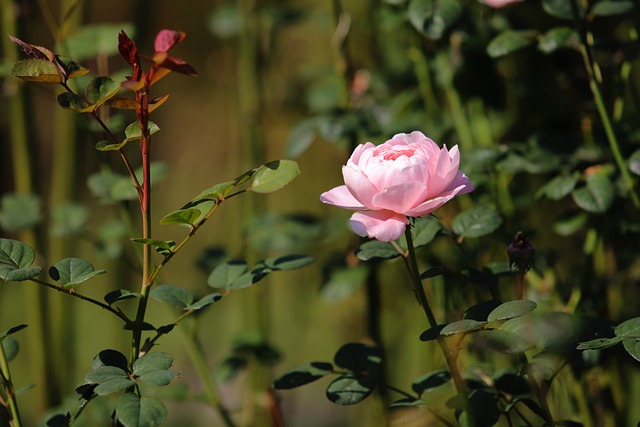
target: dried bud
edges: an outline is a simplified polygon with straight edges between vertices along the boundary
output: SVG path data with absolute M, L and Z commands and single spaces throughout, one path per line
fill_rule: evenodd
M 515 236 L 513 241 L 509 245 L 507 251 L 511 269 L 517 271 L 524 273 L 529 271 L 533 264 L 536 250 L 534 246 L 522 232 L 518 231 Z

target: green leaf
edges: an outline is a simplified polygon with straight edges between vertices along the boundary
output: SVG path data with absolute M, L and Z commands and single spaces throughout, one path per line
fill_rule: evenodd
M 137 238 L 130 239 L 134 242 L 147 245 L 153 246 L 157 252 L 166 256 L 171 254 L 176 245 L 174 240 L 169 240 L 166 241 L 153 239 Z
M 156 370 L 141 375 L 139 379 L 140 382 L 151 386 L 165 386 L 169 384 L 177 374 L 177 373 L 173 371 L 163 370 Z
M 87 103 L 84 99 L 74 93 L 70 92 L 61 92 L 57 97 L 57 101 L 59 105 L 64 109 L 66 109 L 80 113 L 85 113 L 93 111 L 95 106 Z
M 433 267 L 421 273 L 420 278 L 424 280 L 425 279 L 429 279 L 435 277 L 441 276 L 445 273 L 444 269 L 443 269 L 439 267 Z
M 37 195 L 29 194 L 8 193 L 3 195 L 0 201 L 0 227 L 7 231 L 12 232 L 24 230 L 32 228 L 42 221 L 42 205 L 41 200 Z
M 52 225 L 52 233 L 61 236 L 71 236 L 76 235 L 83 231 L 84 227 L 88 221 L 89 215 L 88 209 L 83 205 L 70 202 L 58 206 L 53 210 L 52 215 L 53 224 Z
M 99 366 L 94 369 L 85 375 L 84 379 L 87 384 L 98 384 L 94 391 L 98 395 L 105 395 L 124 390 L 135 384 L 135 380 L 130 379 L 126 371 L 118 367 L 112 366 Z
M 571 175 L 561 175 L 557 176 L 538 190 L 536 197 L 546 196 L 547 198 L 558 201 L 573 191 L 578 181 L 579 175 L 576 173 Z
M 538 49 L 544 53 L 549 54 L 561 49 L 565 48 L 578 49 L 580 45 L 579 37 L 576 31 L 570 27 L 563 26 L 550 29 L 538 40 Z
M 375 379 L 371 376 L 360 376 L 353 374 L 344 374 L 331 382 L 326 391 L 327 398 L 332 402 L 344 406 L 356 404 L 368 397 L 373 391 L 376 384 Z
M 227 288 L 247 270 L 247 262 L 240 260 L 231 260 L 218 265 L 208 276 L 207 283 L 211 288 Z
M 191 292 L 181 287 L 170 285 L 157 285 L 151 290 L 150 295 L 153 298 L 159 301 L 167 303 L 184 309 L 186 307 L 193 303 L 195 297 Z
M 10 362 L 15 359 L 19 352 L 20 346 L 17 340 L 7 335 L 0 344 L 4 350 L 7 361 Z
M 504 303 L 494 309 L 487 317 L 487 322 L 492 322 L 511 319 L 522 316 L 529 313 L 534 310 L 537 306 L 535 302 L 528 300 L 512 300 Z
M 251 270 L 241 275 L 234 280 L 231 284 L 226 287 L 227 290 L 237 290 L 246 288 L 254 285 L 266 277 L 272 270 L 269 269 L 263 266 L 257 265 L 259 266 L 254 266 Z
M 461 3 L 457 0 L 411 0 L 408 6 L 407 12 L 410 21 L 414 28 L 427 37 L 436 40 L 440 39 L 451 26 L 459 19 L 463 9 Z
M 287 390 L 299 387 L 313 382 L 333 372 L 333 366 L 331 363 L 321 362 L 312 362 L 297 367 L 289 371 L 275 379 L 272 384 L 272 387 L 277 390 Z
M 582 342 L 575 348 L 578 350 L 595 350 L 604 349 L 618 344 L 623 341 L 624 337 L 615 337 L 611 338 L 601 338 L 590 340 L 591 341 Z
M 607 176 L 605 172 L 596 172 L 586 177 L 586 186 L 576 189 L 572 193 L 573 199 L 578 206 L 588 212 L 595 213 L 603 213 L 607 211 L 614 201 L 615 193 L 615 188 L 613 184 Z
M 95 276 L 106 273 L 106 270 L 95 270 L 93 265 L 88 261 L 78 258 L 65 258 L 49 268 L 49 276 L 54 280 L 63 284 L 66 289 L 72 288 L 85 281 Z
M 340 348 L 336 353 L 334 357 L 334 363 L 338 366 L 345 369 L 356 372 L 363 372 L 370 371 L 378 366 L 382 360 L 382 354 L 379 348 L 375 346 L 363 343 L 347 343 Z
M 455 233 L 466 238 L 475 238 L 487 235 L 496 230 L 502 224 L 502 218 L 492 209 L 485 207 L 477 207 L 458 214 L 454 219 L 452 223 L 452 228 Z
M 65 80 L 67 80 L 83 76 L 89 73 L 91 71 L 83 67 L 71 59 L 67 57 L 56 55 L 55 58 L 57 63 L 63 70 Z
M 311 264 L 315 261 L 315 257 L 308 256 L 291 254 L 283 256 L 268 258 L 261 262 L 268 268 L 274 271 L 299 269 Z
M 194 208 L 190 208 L 186 209 L 181 209 L 170 213 L 165 216 L 160 220 L 160 224 L 165 225 L 174 224 L 194 226 L 201 215 L 201 210 Z
M 640 175 L 640 149 L 639 149 L 632 153 L 632 154 L 629 158 L 628 163 L 629 161 L 629 170 L 636 175 Z
M 102 104 L 117 94 L 120 89 L 120 84 L 116 82 L 109 77 L 103 76 L 99 76 L 92 79 L 86 89 L 86 96 L 88 101 L 96 106 L 96 107 Z
M 301 173 L 298 164 L 292 160 L 278 160 L 267 163 L 258 168 L 253 176 L 251 186 L 251 191 L 258 193 L 268 193 L 276 191 L 288 184 Z
M 481 322 L 470 319 L 465 319 L 458 321 L 454 322 L 447 325 L 440 331 L 440 336 L 448 336 L 456 334 L 473 332 L 475 331 L 482 330 L 485 326 L 487 322 Z
M 632 357 L 638 361 L 640 361 L 640 337 L 636 337 L 632 338 L 626 338 L 622 341 L 625 349 Z
M 498 396 L 497 392 L 480 389 L 481 390 L 473 390 L 469 396 L 469 403 L 472 409 L 474 416 L 475 425 L 484 426 L 491 426 L 496 425 L 501 415 L 501 412 L 498 406 Z M 467 425 L 463 419 L 467 415 L 465 411 L 459 420 L 460 425 Z
M 104 296 L 104 300 L 110 305 L 114 304 L 114 303 L 126 300 L 139 298 L 142 296 L 141 293 L 133 292 L 126 290 L 118 289 L 120 290 L 115 290 L 108 293 Z
M 113 379 L 102 382 L 97 386 L 93 390 L 95 394 L 101 396 L 110 394 L 122 391 L 127 389 L 131 387 L 135 384 L 135 381 L 128 378 L 113 378 Z
M 285 146 L 284 153 L 285 157 L 295 159 L 302 155 L 312 144 L 316 137 L 316 130 L 317 128 L 316 121 L 312 119 L 303 119 L 294 125 L 290 132 Z
M 561 0 L 543 0 L 542 4 L 545 12 L 553 16 L 561 19 L 570 20 L 574 20 L 574 14 L 572 5 L 573 1 Z M 585 12 L 581 2 L 575 2 L 579 18 L 584 18 Z
M 416 219 L 411 229 L 414 246 L 416 248 L 424 246 L 432 242 L 443 229 L 442 225 L 438 219 L 432 216 L 423 216 Z M 407 248 L 405 236 L 403 234 L 400 239 L 399 244 L 403 249 Z
M 61 83 L 62 79 L 56 66 L 47 60 L 39 59 L 25 59 L 17 62 L 11 69 L 10 73 L 14 76 L 23 80 L 50 83 Z
M 123 142 L 119 143 L 114 143 L 106 140 L 102 140 L 98 141 L 95 145 L 96 150 L 105 152 L 108 151 L 115 151 L 119 150 L 127 144 L 129 140 L 125 139 Z
M 620 15 L 624 14 L 633 10 L 634 6 L 633 2 L 629 1 L 623 1 L 619 0 L 615 1 L 607 0 L 601 0 L 594 4 L 589 13 L 593 16 L 611 16 Z
M 31 268 L 31 264 L 35 261 L 35 251 L 29 246 L 21 242 L 16 240 L 0 238 L 0 279 L 7 281 L 24 281 L 38 276 L 41 272 L 41 267 L 36 266 Z
M 625 338 L 629 337 L 633 337 L 635 338 L 640 337 L 640 317 L 636 317 L 623 322 L 618 325 L 614 330 L 616 336 Z
M 506 30 L 499 34 L 490 41 L 487 47 L 487 52 L 490 57 L 496 58 L 504 56 L 526 47 L 534 43 L 538 35 L 537 31 L 527 30 Z
M 419 397 L 427 390 L 435 388 L 450 381 L 452 377 L 449 371 L 444 370 L 440 370 L 428 374 L 416 380 L 412 383 L 412 389 Z
M 0 334 L 0 342 L 1 342 L 8 336 L 28 327 L 29 326 L 25 324 L 21 324 L 19 325 L 11 328 L 4 332 Z
M 197 196 L 193 199 L 194 201 L 202 199 L 211 199 L 218 200 L 222 199 L 228 195 L 238 184 L 235 179 L 232 181 L 228 181 L 221 183 L 215 185 L 203 191 Z
M 125 132 L 126 140 L 128 141 L 141 139 L 142 135 L 142 131 L 141 131 L 139 122 L 135 121 L 126 127 Z M 148 124 L 149 134 L 152 135 L 159 131 L 160 129 L 157 124 L 149 120 Z
M 167 414 L 166 408 L 159 400 L 149 397 L 140 397 L 133 393 L 126 393 L 118 399 L 115 411 L 118 421 L 126 427 L 151 427 L 159 425 L 165 421 Z
M 160 370 L 167 370 L 173 365 L 173 357 L 169 354 L 165 352 L 153 352 L 146 354 L 135 361 L 132 367 L 135 375 L 141 376 L 148 372 Z
M 385 242 L 381 242 L 376 240 L 372 240 L 362 244 L 355 252 L 356 256 L 362 261 L 366 261 L 377 258 L 382 259 L 390 259 L 395 258 L 401 255 L 395 247 L 391 243 Z
M 501 325 L 499 329 L 490 330 L 487 335 L 490 342 L 497 351 L 507 354 L 513 354 L 522 353 L 536 346 L 538 339 L 529 315 L 508 320 Z
M 184 310 L 192 310 L 196 311 L 201 309 L 211 304 L 219 301 L 222 299 L 222 295 L 218 293 L 213 293 L 205 296 L 201 298 L 197 301 L 185 307 Z
M 589 215 L 583 211 L 579 211 L 578 213 L 574 212 L 569 212 L 556 220 L 553 224 L 553 231 L 562 236 L 568 236 L 578 231 L 583 228 L 589 219 Z

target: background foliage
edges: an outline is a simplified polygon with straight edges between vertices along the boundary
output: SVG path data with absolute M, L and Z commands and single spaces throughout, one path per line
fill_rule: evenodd
M 315 256 L 315 265 L 267 278 L 264 284 L 234 292 L 197 319 L 164 338 L 159 350 L 171 352 L 178 377 L 158 395 L 169 407 L 168 425 L 209 425 L 215 412 L 198 401 L 204 392 L 189 357 L 186 337 L 196 333 L 207 357 L 205 363 L 221 380 L 223 400 L 231 408 L 245 408 L 238 416 L 247 425 L 268 425 L 269 383 L 279 374 L 310 361 L 330 361 L 343 343 L 383 341 L 387 383 L 406 390 L 420 376 L 444 367 L 436 347 L 418 339 L 426 326 L 399 260 L 377 261 L 352 252 L 362 244 L 345 228 L 348 213 L 319 204 L 318 195 L 341 182 L 340 169 L 354 145 L 369 140 L 380 143 L 397 132 L 420 130 L 441 144 L 460 145 L 463 169 L 478 190 L 437 213 L 444 227 L 463 237 L 459 246 L 442 232 L 418 253 L 423 269 L 438 267 L 447 272 L 426 282 L 437 318 L 459 321 L 467 308 L 497 292 L 504 300 L 513 299 L 513 278 L 498 274 L 507 262 L 507 247 L 518 230 L 525 231 L 537 249 L 534 267 L 527 277 L 529 298 L 538 302 L 538 349 L 573 344 L 561 357 L 567 363 L 554 380 L 548 401 L 559 417 L 594 425 L 635 425 L 640 417 L 632 398 L 640 391 L 639 365 L 620 344 L 607 350 L 573 351 L 579 341 L 614 334 L 611 327 L 636 316 L 640 275 L 637 177 L 640 173 L 638 32 L 639 8 L 625 1 L 573 2 L 527 0 L 504 9 L 492 9 L 476 1 L 395 0 L 285 1 L 266 0 L 154 2 L 4 1 L 2 31 L 38 45 L 52 47 L 102 73 L 116 74 L 125 64 L 115 55 L 117 33 L 124 28 L 146 52 L 159 28 L 184 29 L 188 37 L 176 50 L 199 71 L 198 79 L 174 78 L 160 83 L 171 98 L 153 117 L 162 130 L 154 139 L 156 189 L 152 214 L 155 224 L 202 189 L 264 162 L 284 157 L 297 159 L 303 174 L 284 190 L 264 198 L 249 196 L 228 204 L 162 276 L 160 284 L 179 284 L 201 297 L 210 291 L 206 282 L 222 247 L 230 257 L 245 256 L 250 263 L 294 251 Z M 94 149 L 98 132 L 88 120 L 58 107 L 51 87 L 37 84 L 25 86 L 7 74 L 18 58 L 13 44 L 3 39 L 0 174 L 2 237 L 26 235 L 44 249 L 50 265 L 67 256 L 81 256 L 109 273 L 92 279 L 90 293 L 99 296 L 119 287 L 136 293 L 137 278 L 126 265 L 136 248 L 127 240 L 133 193 L 116 161 Z M 33 306 L 36 290 L 13 283 L 0 284 L 0 331 L 6 330 L 40 314 L 47 319 L 46 346 L 31 327 L 13 335 L 22 348 L 13 368 L 16 385 L 38 384 L 19 398 L 29 426 L 43 418 L 45 407 L 66 403 L 66 395 L 81 381 L 95 354 L 105 348 L 126 349 L 125 335 L 107 314 L 46 291 L 42 307 Z M 324 398 L 326 383 L 319 382 L 279 395 L 287 426 L 378 425 L 382 403 L 399 398 L 389 390 L 357 407 L 335 406 Z M 472 341 L 461 363 L 473 375 L 494 380 L 511 367 L 509 358 L 489 353 L 481 339 Z M 456 214 L 473 209 L 490 231 L 476 236 Z M 164 324 L 177 315 L 169 305 L 151 308 L 150 323 Z M 90 407 L 85 426 L 107 417 L 110 405 Z M 178 240 L 179 226 L 156 227 L 158 238 Z M 616 155 L 601 107 L 609 118 L 620 153 Z M 21 146 L 31 168 L 17 167 Z M 123 128 L 130 120 L 113 115 L 110 122 Z M 238 365 L 263 367 L 237 371 Z

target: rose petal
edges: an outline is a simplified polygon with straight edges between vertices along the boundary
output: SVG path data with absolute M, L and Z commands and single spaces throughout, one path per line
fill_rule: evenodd
M 408 216 L 418 217 L 428 214 L 440 207 L 457 195 L 467 193 L 473 190 L 473 186 L 464 174 L 460 173 L 453 182 L 458 185 L 449 189 L 441 193 L 436 197 L 426 201 L 404 213 Z
M 328 204 L 333 205 L 347 209 L 356 210 L 360 210 L 366 207 L 356 200 L 345 185 L 343 185 L 334 188 L 328 191 L 321 194 L 320 198 L 321 202 Z
M 351 227 L 354 232 L 360 236 L 374 238 L 380 241 L 387 242 L 393 241 L 399 238 L 403 233 L 406 227 L 409 222 L 406 216 L 397 214 L 390 211 L 367 211 L 363 212 L 357 212 L 352 215 L 350 222 Z
M 372 201 L 373 196 L 379 192 L 364 173 L 356 166 L 348 165 L 342 167 L 343 176 L 345 184 L 349 191 L 360 203 L 368 208 L 373 208 Z
M 426 192 L 426 186 L 420 182 L 403 182 L 387 189 L 374 195 L 372 201 L 375 209 L 384 209 L 393 211 L 401 214 L 413 208 L 415 204 L 419 203 Z

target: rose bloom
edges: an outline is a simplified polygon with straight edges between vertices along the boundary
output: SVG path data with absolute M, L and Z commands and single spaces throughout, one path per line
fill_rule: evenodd
M 460 154 L 456 145 L 449 150 L 445 147 L 441 148 L 433 141 L 420 132 L 416 131 L 409 134 L 398 134 L 384 143 L 377 146 L 370 142 L 357 147 L 342 170 L 345 184 L 332 189 L 322 194 L 319 199 L 325 203 L 356 211 L 351 217 L 350 224 L 353 231 L 363 237 L 367 236 L 384 242 L 393 241 L 401 236 L 409 222 L 408 217 L 417 217 L 429 214 L 457 195 L 471 192 L 474 187 L 466 176 L 458 170 Z

